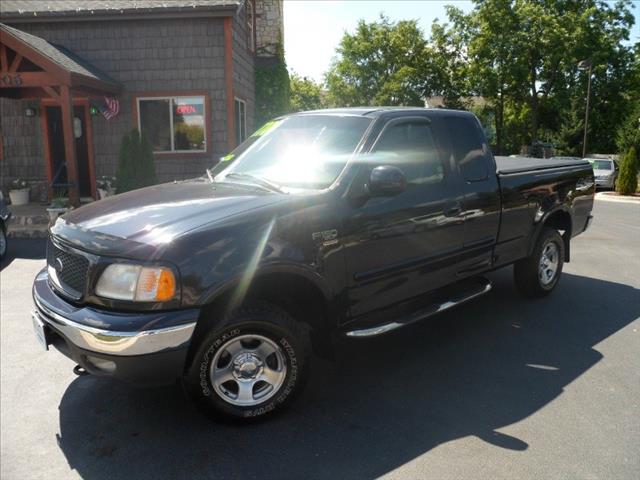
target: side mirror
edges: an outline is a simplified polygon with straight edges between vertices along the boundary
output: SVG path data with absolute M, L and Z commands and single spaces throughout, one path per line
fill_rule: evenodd
M 393 166 L 386 165 L 375 167 L 371 172 L 368 187 L 370 194 L 374 196 L 393 196 L 402 193 L 406 187 L 406 179 L 404 173 L 398 168 Z

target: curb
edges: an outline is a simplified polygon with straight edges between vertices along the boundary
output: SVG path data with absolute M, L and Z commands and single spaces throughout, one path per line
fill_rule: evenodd
M 615 196 L 604 192 L 600 192 L 595 194 L 595 200 L 601 200 L 610 202 L 625 203 L 632 204 L 636 204 L 640 205 L 640 197 L 621 197 Z

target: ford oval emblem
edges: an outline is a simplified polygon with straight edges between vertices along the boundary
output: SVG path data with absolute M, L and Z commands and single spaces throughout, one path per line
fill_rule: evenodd
M 55 261 L 55 270 L 59 273 L 61 273 L 63 270 L 64 266 L 62 261 L 60 258 L 56 258 Z

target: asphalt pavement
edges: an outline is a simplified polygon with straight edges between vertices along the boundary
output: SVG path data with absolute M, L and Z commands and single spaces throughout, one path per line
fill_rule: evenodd
M 199 415 L 176 387 L 136 389 L 108 380 L 73 375 L 73 363 L 54 350 L 44 353 L 35 342 L 30 318 L 32 278 L 44 264 L 44 241 L 14 240 L 0 272 L 0 427 L 0 475 L 2 479 L 227 479 L 281 478 L 302 479 L 399 478 L 422 479 L 640 479 L 640 205 L 597 201 L 592 229 L 572 241 L 572 257 L 555 292 L 546 299 L 531 301 L 518 296 L 513 286 L 510 268 L 490 274 L 495 287 L 488 295 L 422 323 L 373 340 L 347 342 L 341 346 L 336 363 L 314 358 L 309 386 L 287 413 L 264 423 L 243 427 L 215 424 Z

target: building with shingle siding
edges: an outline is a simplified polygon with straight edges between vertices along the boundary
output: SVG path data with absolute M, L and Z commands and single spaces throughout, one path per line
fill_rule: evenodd
M 255 92 L 254 66 L 257 55 L 268 56 L 276 53 L 275 45 L 282 39 L 282 0 L 220 0 L 106 1 L 1 0 L 0 5 L 0 61 L 0 186 L 5 192 L 12 179 L 21 178 L 31 183 L 33 200 L 45 200 L 56 184 L 72 184 L 75 176 L 80 196 L 96 198 L 96 177 L 116 174 L 121 138 L 134 127 L 142 129 L 152 143 L 158 177 L 162 182 L 198 176 L 254 130 Z M 65 124 L 65 91 L 70 94 L 69 121 Z M 67 161 L 70 149 L 76 157 L 73 165 Z

